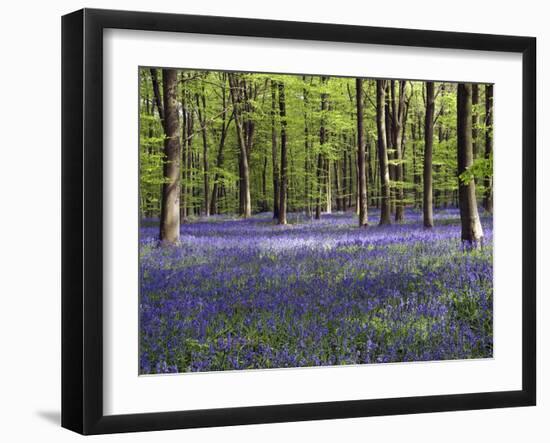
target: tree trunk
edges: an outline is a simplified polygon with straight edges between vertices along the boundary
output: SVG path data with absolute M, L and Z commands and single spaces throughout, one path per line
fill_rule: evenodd
M 395 182 L 395 166 L 393 163 L 395 151 L 394 150 L 394 136 L 391 107 L 390 103 L 393 89 L 389 86 L 393 86 L 390 81 L 386 81 L 385 98 L 385 118 L 386 140 L 386 147 L 388 159 L 389 182 L 390 196 L 389 201 L 390 213 L 395 214 L 395 191 L 393 183 Z
M 341 181 L 340 173 L 339 168 L 340 170 L 340 165 L 339 160 L 334 160 L 333 162 L 334 180 L 335 189 L 336 197 L 335 196 L 336 204 L 336 208 L 337 212 L 342 211 L 342 201 L 341 192 L 342 194 L 340 179 Z
M 224 158 L 223 151 L 228 128 L 231 122 L 231 116 L 228 120 L 226 117 L 227 110 L 226 87 L 226 80 L 225 73 L 222 73 L 222 80 L 223 84 L 222 89 L 222 115 L 221 113 L 222 121 L 220 127 L 220 138 L 216 162 L 217 171 L 214 178 L 211 201 L 210 202 L 210 214 L 216 214 L 219 212 L 218 207 L 218 200 L 220 188 L 219 184 L 220 176 L 219 171 L 223 168 Z
M 163 88 L 165 140 L 164 144 L 165 156 L 163 168 L 163 173 L 165 181 L 163 185 L 162 202 L 160 226 L 160 241 L 167 244 L 175 244 L 179 243 L 180 237 L 180 214 L 179 210 L 180 198 L 180 158 L 181 154 L 179 124 L 177 105 L 177 71 L 172 69 L 163 69 Z
M 201 131 L 203 144 L 203 196 L 204 214 L 207 218 L 210 215 L 209 172 L 208 154 L 207 133 L 206 104 L 205 92 L 203 87 L 202 93 L 196 95 L 197 110 L 199 118 L 199 123 L 201 127 Z
M 180 187 L 181 189 L 180 216 L 180 223 L 184 222 L 187 218 L 187 159 L 188 155 L 187 151 L 188 139 L 188 121 L 186 97 L 186 93 L 185 88 L 182 87 L 181 96 L 182 118 L 181 130 L 182 136 L 182 147 L 181 145 L 182 155 L 181 161 L 182 167 L 182 183 Z M 180 77 L 183 81 L 183 72 Z
M 242 105 L 239 91 L 240 87 L 238 80 L 235 74 L 229 74 L 230 93 L 232 102 L 234 109 L 234 117 L 239 148 L 241 172 L 240 192 L 239 194 L 241 203 L 240 206 L 240 215 L 245 218 L 250 217 L 251 213 L 250 184 L 247 147 L 241 113 L 242 109 Z
M 367 177 L 366 181 L 367 185 L 367 206 L 372 203 L 373 196 L 375 189 L 373 165 L 373 159 L 375 156 L 373 153 L 373 148 L 372 139 L 370 140 L 367 138 L 365 142 L 367 151 L 367 164 L 366 173 Z M 370 194 L 370 201 L 369 198 L 369 192 Z
M 323 159 L 322 154 L 319 152 L 317 156 L 317 166 L 316 170 L 317 186 L 316 198 L 315 213 L 315 219 L 319 220 L 321 217 L 321 205 L 322 185 L 322 181 Z
M 281 132 L 281 171 L 280 194 L 279 211 L 278 224 L 287 224 L 287 219 L 286 215 L 287 209 L 287 188 L 288 184 L 287 169 L 287 158 L 286 135 L 286 128 L 287 124 L 286 119 L 285 91 L 283 82 L 278 84 L 280 118 Z
M 405 113 L 406 108 L 405 105 L 405 81 L 399 81 L 398 102 L 397 109 L 393 112 L 395 112 L 393 120 L 394 130 L 394 137 L 395 159 L 397 163 L 395 166 L 395 173 L 396 187 L 395 197 L 396 202 L 395 217 L 395 222 L 402 222 L 404 219 L 404 205 L 403 201 L 404 197 L 403 186 L 404 173 L 403 166 L 403 140 Z
M 434 115 L 435 100 L 434 95 L 434 82 L 426 82 L 426 106 L 424 130 L 424 137 L 425 141 L 424 150 L 423 192 L 423 223 L 425 228 L 431 228 L 434 226 L 433 217 L 433 196 L 432 173 L 433 137 Z
M 267 195 L 267 171 L 268 159 L 267 155 L 264 155 L 264 159 L 262 171 L 262 193 L 261 212 L 265 212 L 268 210 Z
M 421 180 L 419 162 L 417 158 L 418 157 L 417 148 L 418 143 L 421 139 L 420 130 L 420 125 L 417 126 L 414 122 L 411 125 L 412 147 L 413 151 L 412 155 L 413 165 L 412 167 L 413 171 L 414 195 L 414 208 L 421 208 L 420 188 L 421 184 Z
M 352 135 L 353 142 L 350 145 L 350 151 L 347 155 L 349 180 L 349 188 L 348 207 L 354 207 L 353 202 L 355 198 L 355 208 L 357 210 L 358 200 L 358 194 L 356 199 L 355 197 L 357 193 L 354 178 L 357 173 L 357 164 L 353 159 L 355 148 L 355 141 L 356 137 L 354 132 Z
M 153 89 L 154 96 L 157 109 L 161 121 L 161 125 L 164 130 L 165 121 L 164 110 L 161 97 L 159 84 L 158 79 L 157 69 L 155 67 L 150 69 L 151 74 Z
M 279 219 L 279 202 L 280 198 L 279 191 L 279 173 L 277 141 L 276 118 L 276 112 L 277 100 L 276 96 L 277 88 L 277 83 L 271 80 L 271 124 L 272 146 L 272 156 L 273 178 L 273 219 Z
M 192 203 L 193 211 L 194 216 L 200 216 L 201 212 L 201 206 L 200 202 L 201 196 L 201 188 L 193 185 L 193 194 L 192 192 L 193 199 Z M 192 166 L 193 174 L 194 178 L 192 179 L 193 184 L 199 174 L 200 168 L 201 155 L 199 150 L 193 153 L 192 162 Z
M 489 160 L 492 154 L 493 148 L 493 85 L 491 84 L 485 86 L 485 106 L 486 110 L 485 151 L 485 159 Z M 493 211 L 493 193 L 492 189 L 493 185 L 493 180 L 491 174 L 484 177 L 484 188 L 485 186 L 483 205 L 485 210 L 491 214 Z
M 149 140 L 153 137 L 153 124 L 152 118 L 154 114 L 154 110 L 153 103 L 149 96 L 149 89 L 146 84 L 145 93 L 145 103 L 146 111 L 147 115 L 151 117 L 147 125 Z M 154 204 L 151 193 L 148 191 L 146 195 L 141 195 L 142 199 L 144 197 L 143 216 L 148 217 L 146 216 L 153 217 L 156 212 L 153 208 Z M 153 145 L 154 144 L 150 143 L 147 149 L 148 154 L 153 154 Z
M 330 166 L 331 162 L 330 158 L 325 158 L 324 171 L 325 175 L 325 179 L 324 184 L 325 182 L 326 200 L 326 213 L 331 215 L 332 211 L 332 175 Z M 326 129 L 325 132 L 326 135 Z
M 479 115 L 479 111 L 478 107 L 479 103 L 479 84 L 472 84 L 472 136 L 473 152 L 474 158 L 477 158 L 480 154 L 478 139 Z
M 323 184 L 325 188 L 325 194 L 327 205 L 327 212 L 330 212 L 330 205 L 329 201 L 330 195 L 330 183 L 327 165 L 323 151 L 323 147 L 326 141 L 325 112 L 327 109 L 327 95 L 324 89 L 327 79 L 326 77 L 321 77 L 321 86 L 323 90 L 321 93 L 321 109 L 320 138 L 320 151 L 318 155 L 317 174 L 318 194 L 317 192 L 316 204 L 315 219 L 321 219 L 321 199 L 323 192 Z
M 304 107 L 304 148 L 305 152 L 304 169 L 304 181 L 305 203 L 305 207 L 306 215 L 309 219 L 311 216 L 311 200 L 310 202 L 311 194 L 310 186 L 311 178 L 311 166 L 309 136 L 308 111 L 308 106 L 309 102 L 308 97 L 308 91 L 306 88 L 306 78 L 304 75 L 302 79 L 304 83 L 303 93 Z
M 256 86 L 254 82 L 249 82 L 248 85 L 244 79 L 242 83 L 243 98 L 244 102 L 243 103 L 245 114 L 242 116 L 247 118 L 243 121 L 244 132 L 244 136 L 246 151 L 246 160 L 247 169 L 251 168 L 250 167 L 251 152 L 253 144 L 255 132 L 255 123 L 253 118 L 254 108 L 252 103 L 256 96 Z M 246 212 L 246 206 L 245 202 L 246 198 L 246 189 L 244 189 L 244 180 L 242 181 L 243 187 L 243 212 Z M 251 206 L 251 196 L 247 197 Z M 250 188 L 250 177 L 249 180 L 249 190 Z M 250 176 L 250 171 L 248 173 Z
M 342 193 L 343 191 L 342 205 L 343 205 L 342 209 L 344 212 L 347 210 L 349 194 L 351 187 L 349 183 L 348 170 L 347 164 L 348 160 L 347 161 L 348 151 L 349 147 L 348 146 L 347 136 L 344 132 L 343 137 L 343 143 L 344 149 L 342 163 L 342 180 L 343 186 Z
M 358 171 L 358 176 L 359 182 L 358 186 L 359 200 L 359 216 L 358 218 L 359 226 L 368 226 L 368 220 L 367 187 L 367 181 L 365 163 L 365 148 L 363 122 L 363 80 L 357 77 L 356 82 L 356 96 L 357 118 L 357 139 L 358 153 L 357 157 Z
M 480 248 L 483 233 L 478 213 L 475 189 L 475 181 L 473 177 L 463 180 L 461 176 L 473 163 L 472 126 L 472 85 L 459 83 L 457 93 L 457 148 L 459 195 L 459 202 L 462 231 L 461 237 L 464 244 L 469 248 Z
M 193 173 L 194 164 L 193 160 L 194 156 L 193 146 L 194 132 L 194 113 L 188 110 L 187 127 L 187 138 L 186 161 L 186 173 L 187 179 L 185 184 L 186 192 L 186 215 L 193 214 L 193 197 L 195 193 L 194 190 L 194 171 Z
M 378 143 L 378 151 L 380 172 L 381 194 L 381 204 L 380 225 L 384 225 L 391 224 L 390 201 L 390 183 L 388 164 L 388 159 L 386 139 L 385 114 L 385 98 L 386 80 L 376 80 L 376 93 L 377 101 L 376 112 Z

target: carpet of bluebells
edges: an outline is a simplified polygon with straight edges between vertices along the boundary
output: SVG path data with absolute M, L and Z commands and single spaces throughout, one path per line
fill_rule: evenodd
M 140 232 L 140 374 L 267 368 L 480 358 L 492 357 L 493 268 L 492 263 L 492 218 L 482 216 L 485 240 L 481 250 L 464 251 L 460 239 L 460 221 L 457 209 L 435 211 L 435 229 L 424 230 L 420 213 L 407 209 L 405 224 L 377 227 L 378 212 L 369 212 L 370 227 L 358 228 L 354 213 L 324 215 L 320 221 L 306 219 L 303 214 L 290 214 L 288 226 L 275 225 L 270 214 L 260 214 L 248 219 L 219 216 L 196 220 L 181 226 L 181 246 L 161 248 L 158 244 L 158 222 L 144 219 Z

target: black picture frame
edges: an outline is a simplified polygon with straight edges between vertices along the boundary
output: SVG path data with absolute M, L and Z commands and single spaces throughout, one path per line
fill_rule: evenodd
M 94 434 L 293 421 L 524 406 L 536 405 L 536 100 L 536 38 L 402 29 L 173 14 L 84 9 L 63 16 L 62 21 L 62 426 L 82 434 Z M 103 302 L 102 298 L 103 236 L 103 121 L 103 30 L 108 28 L 309 40 L 508 52 L 522 54 L 522 181 L 523 185 L 522 230 L 522 390 L 510 391 L 297 404 L 289 404 L 122 415 L 103 415 Z

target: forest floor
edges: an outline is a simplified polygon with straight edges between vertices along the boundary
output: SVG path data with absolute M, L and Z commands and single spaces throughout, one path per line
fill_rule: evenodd
M 460 218 L 456 208 L 435 211 L 435 227 L 430 230 L 423 229 L 421 212 L 407 210 L 405 223 L 377 227 L 379 212 L 370 211 L 368 228 L 358 228 L 355 213 L 323 215 L 321 221 L 308 219 L 302 214 L 290 214 L 288 226 L 276 225 L 270 214 L 258 214 L 249 219 L 220 216 L 199 219 L 181 226 L 181 245 L 174 247 L 158 247 L 158 223 L 144 220 L 140 233 L 140 374 L 202 371 L 479 358 L 492 357 L 493 344 L 492 321 L 493 316 L 492 217 L 483 215 L 484 242 L 482 250 L 464 251 L 460 239 Z

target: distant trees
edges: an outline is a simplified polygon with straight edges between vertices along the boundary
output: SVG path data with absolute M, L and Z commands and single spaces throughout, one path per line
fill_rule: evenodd
M 434 208 L 460 205 L 465 222 L 465 241 L 476 243 L 482 235 L 476 221 L 477 203 L 487 212 L 492 212 L 493 104 L 493 86 L 395 80 L 378 80 L 260 74 L 163 70 L 153 68 L 140 70 L 140 205 L 143 217 L 159 217 L 161 221 L 160 237 L 164 243 L 178 242 L 180 221 L 201 215 L 236 214 L 246 218 L 256 212 L 271 211 L 277 223 L 286 224 L 289 212 L 302 212 L 317 219 L 332 211 L 357 211 L 359 226 L 367 226 L 370 208 L 380 209 L 380 225 L 404 221 L 406 207 L 422 208 L 424 227 L 434 227 Z

